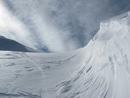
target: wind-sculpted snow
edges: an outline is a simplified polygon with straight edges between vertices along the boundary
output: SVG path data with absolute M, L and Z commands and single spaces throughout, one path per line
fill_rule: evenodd
M 130 96 L 130 63 L 129 65 L 130 59 L 130 54 L 129 50 L 130 40 L 130 17 L 129 13 L 128 13 L 104 22 L 100 25 L 100 29 L 96 36 L 91 40 L 87 46 L 81 49 L 77 50 L 73 52 L 63 53 L 53 53 L 49 54 L 39 53 L 33 53 L 11 52 L 7 52 L 1 51 L 0 54 L 0 98 L 129 98 Z
M 130 33 L 129 35 L 130 29 L 129 20 L 130 16 L 127 15 L 126 14 L 124 18 L 113 19 L 109 21 L 111 22 L 102 23 L 100 29 L 98 33 L 95 37 L 89 44 L 86 48 L 86 60 L 83 65 L 83 66 L 80 71 L 76 74 L 72 76 L 73 77 L 68 80 L 66 80 L 59 85 L 58 88 L 58 94 L 59 98 L 67 98 L 69 95 L 69 98 L 129 98 L 130 96 L 130 67 L 129 63 L 130 59 L 130 55 L 129 51 L 130 39 L 129 41 Z

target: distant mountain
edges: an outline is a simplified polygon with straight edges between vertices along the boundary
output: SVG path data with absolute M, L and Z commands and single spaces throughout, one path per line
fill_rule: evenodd
M 10 39 L 8 39 L 2 36 L 0 36 L 0 50 L 11 51 L 16 51 L 29 52 L 34 50 L 30 48 L 23 45 L 22 44 Z

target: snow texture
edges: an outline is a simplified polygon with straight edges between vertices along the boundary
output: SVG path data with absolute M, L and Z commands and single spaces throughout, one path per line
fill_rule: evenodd
M 100 29 L 96 35 L 89 43 L 86 47 L 80 49 L 72 52 L 62 53 L 49 53 L 51 54 L 43 53 L 29 53 L 2 51 L 0 53 L 0 98 L 130 98 L 130 63 L 129 65 L 130 59 L 130 38 L 130 16 L 129 12 L 120 16 L 104 22 L 100 24 Z

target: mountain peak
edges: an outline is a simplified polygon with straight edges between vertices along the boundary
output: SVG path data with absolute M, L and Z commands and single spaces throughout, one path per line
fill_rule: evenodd
M 4 36 L 0 36 L 0 50 L 7 51 L 15 51 L 28 52 L 34 50 L 30 48 L 23 45 L 22 44 L 10 39 L 5 38 Z

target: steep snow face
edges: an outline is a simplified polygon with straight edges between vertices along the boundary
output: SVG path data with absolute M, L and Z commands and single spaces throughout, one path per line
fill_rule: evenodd
M 70 79 L 63 82 L 58 86 L 59 88 L 57 93 L 58 93 L 59 98 L 70 98 L 129 98 L 130 96 L 130 63 L 129 65 L 130 59 L 130 51 L 129 53 L 130 47 L 129 49 L 130 43 L 130 26 L 129 21 L 130 23 L 130 17 L 129 12 L 128 14 L 122 15 L 116 18 L 112 19 L 111 20 L 101 24 L 100 29 L 96 36 L 90 41 L 89 45 L 85 48 L 86 54 L 86 60 L 83 65 L 81 69 L 77 74 L 73 75 Z
M 130 14 L 128 13 L 117 17 L 116 17 L 101 24 L 100 29 L 96 36 L 91 40 L 87 46 L 83 48 L 73 52 L 63 53 L 47 54 L 39 53 L 5 52 L 0 52 L 0 98 L 9 98 L 7 97 L 14 98 L 129 98 L 130 96 L 130 63 L 129 65 L 130 59 L 130 54 L 129 50 L 130 40 Z

